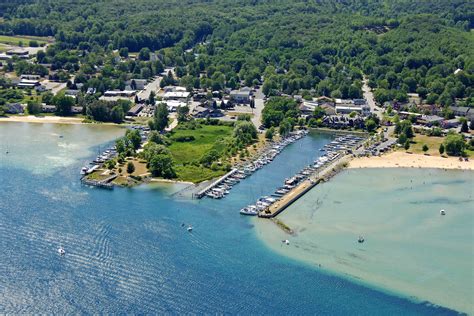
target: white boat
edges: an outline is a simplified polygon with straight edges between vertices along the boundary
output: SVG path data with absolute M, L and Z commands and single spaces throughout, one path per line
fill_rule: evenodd
M 58 250 L 58 254 L 62 256 L 65 255 L 65 251 L 63 247 L 59 247 Z
M 290 241 L 286 239 L 287 240 L 282 240 L 282 243 L 286 243 L 284 244 L 288 245 L 290 244 Z
M 190 224 L 187 228 L 187 230 L 188 232 L 192 232 L 193 228 Z
M 82 167 L 81 170 L 81 175 L 85 175 L 89 169 L 88 167 Z
M 363 243 L 365 240 L 363 236 L 359 236 L 358 241 L 358 243 Z
M 254 216 L 258 215 L 258 213 L 257 209 L 253 206 L 249 206 L 245 207 L 240 210 L 240 214 L 245 215 Z
M 446 215 L 446 211 L 443 209 L 441 210 L 440 211 L 440 215 Z

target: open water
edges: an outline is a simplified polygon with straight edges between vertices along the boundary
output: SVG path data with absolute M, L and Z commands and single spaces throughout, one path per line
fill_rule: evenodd
M 269 193 L 320 153 L 318 149 L 333 138 L 326 134 L 314 134 L 290 146 L 272 163 L 235 187 L 227 198 L 219 201 L 178 199 L 172 195 L 180 186 L 143 186 L 133 189 L 117 188 L 112 191 L 87 188 L 79 183 L 79 168 L 97 152 L 99 145 L 104 146 L 123 134 L 123 130 L 109 127 L 42 124 L 2 123 L 0 127 L 0 313 L 198 313 L 263 314 L 402 315 L 443 315 L 456 314 L 451 310 L 398 297 L 325 272 L 277 253 L 258 238 L 253 219 L 239 215 L 239 209 L 263 194 Z M 194 231 L 188 234 L 182 223 L 193 224 Z M 58 246 L 63 246 L 67 253 L 62 257 L 57 254 Z

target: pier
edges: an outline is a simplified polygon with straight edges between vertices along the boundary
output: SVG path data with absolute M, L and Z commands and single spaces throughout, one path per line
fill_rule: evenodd
M 328 165 L 322 170 L 317 171 L 290 191 L 279 200 L 262 211 L 258 215 L 259 217 L 264 218 L 273 218 L 279 214 L 321 182 L 326 181 L 332 176 L 342 169 L 337 167 L 349 161 L 351 155 L 344 155 L 335 160 Z
M 87 179 L 87 177 L 82 177 L 81 179 L 81 183 L 85 185 L 88 185 L 101 188 L 109 189 L 113 189 L 114 188 L 114 184 L 110 182 L 113 181 L 118 175 L 115 174 L 102 180 L 99 180 Z
M 200 199 L 206 195 L 206 193 L 210 191 L 221 184 L 222 183 L 227 179 L 235 174 L 235 173 L 239 170 L 234 168 L 229 172 L 217 180 L 213 182 L 209 185 L 195 194 L 193 196 L 199 199 Z

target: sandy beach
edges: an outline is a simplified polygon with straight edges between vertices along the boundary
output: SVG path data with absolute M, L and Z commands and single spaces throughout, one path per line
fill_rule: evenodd
M 449 157 L 445 158 L 438 156 L 432 156 L 417 154 L 411 154 L 403 152 L 392 152 L 385 155 L 373 157 L 366 157 L 356 158 L 350 161 L 348 168 L 428 168 L 452 169 L 469 170 L 474 170 L 474 161 L 472 160 L 460 162 L 458 157 Z
M 83 118 L 71 117 L 49 116 L 34 116 L 30 115 L 28 116 L 18 116 L 0 117 L 0 122 L 14 122 L 37 123 L 46 123 L 67 124 L 83 124 Z

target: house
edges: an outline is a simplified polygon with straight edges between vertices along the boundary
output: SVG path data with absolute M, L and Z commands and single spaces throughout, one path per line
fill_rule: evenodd
M 186 101 L 188 100 L 190 96 L 190 92 L 184 91 L 168 91 L 170 92 L 165 92 L 163 96 L 163 100 L 169 100 Z
M 134 90 L 109 90 L 104 93 L 104 96 L 109 97 L 129 97 L 133 97 L 136 93 L 136 91 Z
M 33 80 L 23 79 L 18 83 L 18 87 L 21 88 L 33 88 L 40 85 L 39 81 L 37 80 Z
M 142 111 L 143 107 L 143 105 L 141 104 L 137 104 L 131 108 L 130 109 L 127 113 L 128 116 L 138 116 L 138 114 Z
M 351 112 L 355 112 L 361 115 L 369 115 L 370 113 L 370 108 L 364 99 L 347 100 L 339 99 L 335 99 L 335 110 L 337 114 L 350 114 Z
M 77 96 L 80 92 L 80 90 L 70 89 L 65 91 L 65 95 L 68 96 L 75 98 L 77 97 Z
M 17 114 L 24 113 L 24 107 L 19 103 L 10 103 L 5 105 L 5 112 L 9 114 Z
M 22 74 L 20 77 L 21 80 L 25 79 L 28 80 L 38 80 L 36 81 L 40 80 L 41 77 L 38 75 L 26 74 Z
M 460 123 L 459 119 L 455 118 L 452 119 L 446 120 L 444 120 L 441 125 L 441 126 L 446 129 L 459 127 Z
M 466 117 L 470 114 L 467 113 L 471 112 L 472 109 L 470 107 L 454 106 L 450 106 L 449 109 L 453 111 L 454 115 L 459 116 Z
M 168 101 L 160 102 L 156 102 L 158 103 L 162 103 L 166 104 L 169 112 L 176 112 L 179 107 L 183 107 L 188 105 L 186 104 L 188 103 L 175 100 L 166 100 Z
M 12 59 L 12 56 L 2 53 L 0 55 L 0 60 L 8 60 Z
M 29 53 L 27 50 L 20 48 L 17 48 L 6 51 L 8 52 L 5 53 L 10 56 L 16 56 L 20 58 L 25 59 L 29 58 Z
M 46 86 L 40 84 L 40 85 L 35 86 L 35 90 L 38 92 L 45 92 L 47 90 Z
M 233 101 L 237 103 L 248 104 L 250 103 L 251 97 L 252 94 L 250 89 L 249 88 L 247 89 L 243 88 L 239 90 L 232 90 L 230 93 L 230 99 Z
M 97 88 L 88 87 L 90 88 L 88 88 L 86 93 L 90 95 L 91 95 L 95 94 L 97 90 L 95 89 Z
M 192 115 L 193 116 L 196 118 L 204 118 L 209 116 L 210 114 L 210 109 L 205 107 L 200 106 L 196 106 L 193 110 Z
M 81 106 L 72 106 L 71 111 L 72 114 L 82 114 L 83 110 L 83 107 Z
M 422 115 L 421 118 L 418 119 L 418 123 L 428 126 L 440 125 L 444 120 L 445 119 L 441 117 L 436 115 Z
M 42 107 L 42 112 L 45 113 L 54 113 L 56 111 L 56 107 L 52 105 L 47 105 L 43 104 Z
M 147 84 L 149 82 L 145 79 L 132 79 L 125 84 L 130 87 L 130 90 L 143 90 Z

